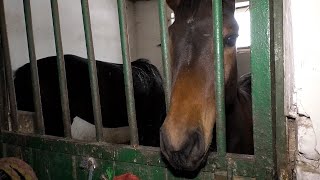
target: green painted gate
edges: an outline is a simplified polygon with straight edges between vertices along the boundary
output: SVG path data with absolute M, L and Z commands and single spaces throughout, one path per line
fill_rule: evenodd
M 125 0 L 118 0 L 118 8 L 126 92 L 129 122 L 131 135 L 131 146 L 115 145 L 101 142 L 102 137 L 101 114 L 95 64 L 95 60 L 89 14 L 88 0 L 81 0 L 87 50 L 89 62 L 90 78 L 95 121 L 97 132 L 97 142 L 87 143 L 71 140 L 70 122 L 64 62 L 61 38 L 58 5 L 57 0 L 51 0 L 51 4 L 58 64 L 63 115 L 65 138 L 58 138 L 45 136 L 41 107 L 40 96 L 33 36 L 30 0 L 23 0 L 28 42 L 29 56 L 32 67 L 32 73 L 34 90 L 36 135 L 18 133 L 17 113 L 8 43 L 4 9 L 4 0 L 0 0 L 1 35 L 0 88 L 0 128 L 0 157 L 13 156 L 20 157 L 31 165 L 40 179 L 88 179 L 92 175 L 94 180 L 104 176 L 117 175 L 132 171 L 142 179 L 178 179 L 166 166 L 162 159 L 158 148 L 144 147 L 138 145 L 137 130 L 136 124 L 130 60 L 128 55 L 127 28 L 125 13 Z M 250 4 L 252 29 L 251 34 L 251 60 L 252 82 L 255 156 L 247 155 L 229 154 L 225 152 L 225 136 L 222 131 L 218 131 L 218 152 L 210 154 L 207 164 L 195 179 L 228 179 L 239 178 L 274 179 L 290 179 L 290 171 L 288 167 L 288 148 L 286 119 L 284 115 L 284 78 L 283 55 L 283 30 L 282 23 L 283 15 L 282 0 L 251 0 Z M 162 54 L 164 69 L 165 89 L 167 106 L 169 105 L 170 89 L 170 72 L 167 36 L 166 9 L 165 0 L 158 0 L 161 32 Z M 215 26 L 221 27 L 222 20 L 221 11 L 221 1 L 212 0 Z M 223 93 L 224 86 L 221 80 L 223 69 L 221 52 L 215 55 L 221 60 L 216 63 L 218 84 L 217 91 Z M 216 34 L 215 43 L 221 42 L 221 29 L 216 29 L 213 34 Z M 220 113 L 218 123 L 223 124 L 224 120 L 224 114 Z M 6 122 L 10 119 L 12 130 L 8 130 Z M 221 105 L 224 98 L 221 95 L 217 103 Z M 225 112 L 222 104 L 218 112 Z M 96 165 L 94 169 L 91 165 L 92 159 Z

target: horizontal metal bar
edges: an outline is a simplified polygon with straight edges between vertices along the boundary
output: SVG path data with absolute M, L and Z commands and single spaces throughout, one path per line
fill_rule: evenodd
M 31 71 L 32 82 L 33 92 L 33 97 L 35 110 L 36 128 L 36 133 L 40 134 L 44 134 L 45 132 L 42 110 L 41 101 L 40 89 L 38 72 L 36 56 L 35 51 L 35 46 L 34 42 L 32 18 L 30 0 L 23 0 L 24 8 L 25 19 L 27 36 L 28 46 L 29 55 Z
M 225 104 L 224 99 L 225 101 L 224 82 L 224 51 L 222 31 L 223 26 L 222 17 L 222 0 L 212 0 L 213 20 L 213 26 L 214 48 L 214 55 L 215 75 L 214 73 L 215 79 L 215 86 L 216 114 L 217 146 L 217 151 L 221 156 L 225 156 L 226 152 L 226 131 Z
M 12 71 L 10 54 L 8 36 L 7 37 L 6 19 L 4 7 L 4 3 L 2 0 L 0 3 L 0 21 L 1 30 L 0 28 L 1 34 L 1 40 L 2 46 L 1 44 L 3 56 L 3 60 L 5 64 L 4 71 L 5 69 L 5 78 L 8 91 L 10 111 L 10 119 L 13 132 L 14 131 L 18 131 L 18 130 L 17 107 L 15 89 L 13 81 L 13 75 Z
M 168 38 L 168 37 L 167 14 L 166 8 L 167 6 L 165 0 L 158 0 L 159 21 L 160 25 L 161 41 L 162 57 L 162 61 L 164 78 L 164 85 L 165 93 L 166 107 L 167 111 L 169 110 L 171 93 L 171 63 L 169 51 Z
M 90 84 L 91 90 L 93 109 L 96 132 L 96 135 L 97 141 L 102 141 L 103 136 L 102 125 L 102 120 L 101 109 L 100 98 L 98 82 L 97 73 L 96 63 L 95 59 L 93 43 L 91 26 L 89 9 L 88 0 L 81 0 L 82 10 L 83 20 L 85 35 L 87 52 L 88 60 Z
M 68 95 L 67 82 L 65 64 L 63 49 L 61 37 L 61 32 L 59 14 L 58 4 L 57 0 L 51 0 L 51 7 L 52 15 L 54 30 L 55 44 L 56 48 L 58 71 L 59 81 L 60 93 L 62 112 L 63 121 L 64 129 L 64 136 L 68 138 L 71 138 L 71 124 L 70 115 L 69 102 Z
M 136 113 L 135 106 L 134 93 L 132 75 L 131 63 L 130 59 L 129 44 L 128 39 L 127 20 L 125 8 L 126 1 L 122 0 L 118 0 L 118 8 L 119 22 L 121 41 L 122 52 L 123 64 L 123 69 L 125 84 L 125 88 L 127 107 L 128 121 L 130 129 L 130 141 L 131 145 L 135 146 L 139 145 L 138 134 L 137 124 L 136 119 Z
M 211 171 L 213 167 L 215 172 L 216 171 L 226 171 L 232 169 L 232 174 L 233 176 L 237 176 L 254 177 L 255 175 L 255 159 L 253 155 L 235 154 L 230 153 L 226 153 L 226 156 L 222 156 L 218 153 L 212 152 L 208 157 L 207 164 L 203 169 L 203 171 Z M 215 166 L 210 166 L 210 165 L 214 165 Z
M 164 163 L 160 153 L 160 149 L 158 148 L 140 146 L 135 148 L 131 146 L 101 143 L 87 143 L 65 139 L 61 139 L 54 137 L 41 137 L 34 135 L 28 135 L 20 134 L 4 131 L 0 137 L 3 141 L 3 143 L 23 147 L 33 148 L 42 151 L 46 151 L 63 154 L 71 154 L 75 156 L 80 156 L 91 157 L 116 162 L 125 162 L 135 164 L 142 164 L 154 167 L 167 167 L 166 163 Z M 226 167 L 218 167 L 216 164 L 220 158 L 228 159 L 229 163 L 233 163 L 233 175 L 236 176 L 255 177 L 255 160 L 253 156 L 248 155 L 226 154 L 226 157 L 222 157 L 215 153 L 211 153 L 208 158 L 207 165 L 201 171 L 208 172 L 227 171 Z

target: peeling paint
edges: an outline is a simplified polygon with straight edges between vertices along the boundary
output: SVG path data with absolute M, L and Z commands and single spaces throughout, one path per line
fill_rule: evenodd
M 320 155 L 316 149 L 317 141 L 316 143 L 317 138 L 315 134 L 312 122 L 310 118 L 304 117 L 300 117 L 297 119 L 298 133 L 298 149 L 299 153 L 307 159 L 314 160 L 318 160 L 320 159 Z
M 295 0 L 286 0 L 286 3 L 291 7 L 287 8 L 292 20 L 292 37 L 291 48 L 294 69 L 292 67 L 290 72 L 295 75 L 292 83 L 294 87 L 294 92 L 291 92 L 293 97 L 296 97 L 295 105 L 291 104 L 288 106 L 296 106 L 297 117 L 294 113 L 288 114 L 296 119 L 297 127 L 297 139 L 298 151 L 296 154 L 296 168 L 295 168 L 297 179 L 320 179 L 320 127 L 320 114 L 319 110 L 320 94 L 319 96 L 320 88 L 320 61 L 319 47 L 316 43 L 320 41 L 320 36 L 313 36 L 320 31 L 320 25 L 317 20 L 320 15 L 318 8 L 320 5 L 320 0 L 307 0 L 303 1 Z M 306 27 L 308 27 L 308 31 L 306 34 Z
M 305 161 L 300 161 L 300 162 L 297 166 L 295 170 L 297 176 L 296 179 L 301 180 L 319 180 L 320 178 L 320 169 L 313 166 L 309 164 L 305 163 L 300 163 Z

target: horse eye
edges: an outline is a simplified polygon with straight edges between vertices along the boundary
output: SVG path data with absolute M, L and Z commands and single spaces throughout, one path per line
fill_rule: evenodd
M 224 41 L 224 46 L 231 47 L 235 46 L 238 35 L 236 34 L 232 35 L 231 35 L 225 38 Z

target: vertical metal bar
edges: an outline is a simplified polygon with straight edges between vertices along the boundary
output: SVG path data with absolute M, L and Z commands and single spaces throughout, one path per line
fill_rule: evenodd
M 125 5 L 126 1 L 122 0 L 117 0 L 118 4 L 118 10 L 119 22 L 121 41 L 122 52 L 123 64 L 123 70 L 125 82 L 125 91 L 126 95 L 127 107 L 128 121 L 130 129 L 130 139 L 131 145 L 135 146 L 139 145 L 138 134 L 138 132 L 136 118 L 135 104 L 134 97 L 133 83 L 132 76 L 132 72 L 130 59 L 129 55 L 130 55 L 129 49 L 128 38 L 127 19 L 125 10 L 126 6 Z
M 271 54 L 273 34 L 272 28 L 271 6 L 269 0 L 251 0 L 251 35 L 252 39 L 251 46 L 251 59 L 252 81 L 253 122 L 254 138 L 254 154 L 255 154 L 257 178 L 262 179 L 268 179 L 268 169 L 274 169 L 274 142 L 273 140 L 274 136 L 273 123 L 274 113 L 273 108 L 274 94 L 274 88 L 272 84 L 274 59 L 273 59 Z
M 224 99 L 225 101 L 224 82 L 224 52 L 222 30 L 223 26 L 222 15 L 222 0 L 212 0 L 213 20 L 213 28 L 214 46 L 214 50 L 215 80 L 215 87 L 216 109 L 216 119 L 217 141 L 217 151 L 220 156 L 226 156 L 226 131 L 225 110 L 225 106 Z
M 59 16 L 58 4 L 57 0 L 51 0 L 52 20 L 53 18 L 54 33 L 56 49 L 58 70 L 59 79 L 61 104 L 64 129 L 64 136 L 68 138 L 72 137 L 71 136 L 71 124 L 70 115 L 69 102 L 68 95 L 67 82 L 66 75 L 65 62 L 64 58 L 62 42 L 61 37 L 60 21 Z
M 168 110 L 170 105 L 171 89 L 171 74 L 170 57 L 168 47 L 168 36 L 167 17 L 166 4 L 165 0 L 158 0 L 159 18 L 160 27 L 161 37 L 162 58 L 163 69 L 164 77 L 164 86 L 165 92 L 166 108 L 168 112 Z
M 5 75 L 10 104 L 9 103 L 10 109 L 10 116 L 12 128 L 13 132 L 18 130 L 17 109 L 16 98 L 15 89 L 13 81 L 13 77 L 11 63 L 10 53 L 9 48 L 9 44 L 7 34 L 5 14 L 4 7 L 4 3 L 2 0 L 0 3 L 0 21 L 1 30 L 0 28 L 1 33 L 2 49 L 1 53 L 3 53 L 2 57 L 5 65 L 4 70 L 5 68 Z
M 10 130 L 9 123 L 9 118 L 8 114 L 9 110 L 8 103 L 8 96 L 6 84 L 5 75 L 5 67 L 2 54 L 4 53 L 0 52 L 0 132 L 4 130 Z M 1 45 L 0 47 L 1 48 Z M 0 50 L 1 52 L 1 49 Z
M 273 11 L 274 23 L 274 33 L 275 67 L 275 86 L 276 91 L 275 95 L 276 101 L 276 136 L 275 141 L 276 139 L 277 161 L 277 171 L 279 175 L 280 179 L 284 179 L 289 178 L 289 173 L 288 164 L 289 160 L 288 151 L 288 139 L 287 123 L 285 115 L 284 104 L 284 36 L 283 19 L 284 21 L 283 14 L 283 0 L 277 0 L 273 2 L 273 7 L 274 13 Z
M 2 39 L 1 37 L 2 35 L 0 31 L 0 134 L 1 136 L 1 131 L 5 129 L 5 121 L 7 120 L 5 116 L 6 112 L 5 110 L 6 102 L 5 103 L 6 99 L 7 95 L 6 96 L 5 78 L 5 72 L 4 65 L 3 52 Z M 1 140 L 0 143 L 1 145 Z M 1 25 L 2 27 L 2 24 Z
M 28 45 L 29 56 L 31 68 L 32 85 L 33 89 L 33 97 L 35 110 L 36 126 L 36 133 L 40 134 L 44 134 L 45 130 L 43 118 L 41 103 L 41 99 L 40 90 L 39 80 L 37 64 L 34 41 L 33 30 L 33 29 L 30 0 L 23 0 L 26 26 L 27 37 Z
M 97 71 L 93 45 L 92 34 L 89 9 L 88 0 L 81 0 L 82 10 L 83 20 L 85 35 L 87 52 L 89 69 L 89 74 L 91 91 L 93 108 L 95 125 L 96 129 L 96 137 L 97 141 L 102 141 L 103 136 L 102 125 L 102 119 L 101 110 L 100 99 L 98 81 L 97 75 Z

